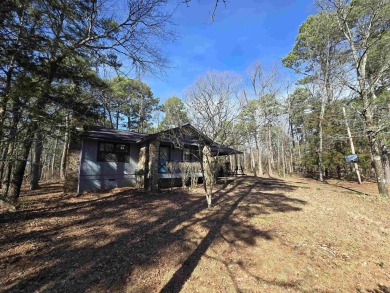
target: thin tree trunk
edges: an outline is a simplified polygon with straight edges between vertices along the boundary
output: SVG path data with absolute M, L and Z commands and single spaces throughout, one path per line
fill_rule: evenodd
M 293 154 L 295 147 L 293 143 L 291 143 L 290 146 L 290 162 L 289 167 L 290 165 L 290 172 L 288 173 L 293 174 L 294 172 L 294 163 Z
M 70 130 L 70 121 L 69 112 L 66 117 L 66 123 L 65 136 L 62 155 L 61 161 L 60 176 L 61 179 L 65 179 L 66 171 L 66 165 L 68 154 Z
M 14 154 L 15 142 L 11 141 L 13 142 L 9 142 L 8 147 L 7 153 L 6 157 L 7 157 L 5 172 L 2 185 L 2 197 L 7 199 L 9 190 L 11 183 L 11 178 L 13 165 L 14 159 L 13 161 Z
M 212 207 L 212 198 L 214 182 L 213 158 L 211 156 L 211 151 L 209 147 L 205 146 L 203 149 L 203 159 L 202 168 L 204 180 L 204 189 L 205 187 L 207 205 L 209 209 Z
M 243 154 L 243 169 L 244 171 L 247 167 L 247 155 L 244 149 Z
M 323 123 L 325 112 L 325 100 L 322 96 L 321 99 L 321 107 L 319 121 L 318 125 L 319 131 L 319 137 L 318 156 L 318 163 L 319 181 L 323 182 L 322 181 L 324 180 L 323 159 Z
M 298 154 L 298 160 L 299 160 L 298 162 L 301 169 L 302 161 L 301 148 L 299 139 L 297 140 Z
M 262 151 L 260 143 L 260 134 L 258 131 L 257 136 L 256 138 L 255 136 L 255 144 L 257 152 L 258 164 L 257 163 L 258 171 L 258 176 L 262 176 L 263 174 L 262 156 Z
M 384 168 L 385 177 L 387 185 L 389 186 L 390 184 L 390 167 L 389 156 L 387 148 L 387 146 L 383 144 L 382 147 L 381 152 L 382 150 L 382 160 Z
M 258 172 L 259 176 L 262 176 L 263 174 L 262 157 L 262 150 L 261 146 L 258 146 Z
M 278 176 L 282 175 L 280 174 L 281 164 L 281 158 L 280 143 L 280 138 L 279 136 L 277 143 L 277 168 Z
M 3 143 L 2 145 L 1 154 L 0 161 L 1 159 L 0 166 L 0 190 L 2 187 L 2 185 L 4 177 L 4 173 L 6 165 L 7 153 L 8 147 L 8 143 Z
M 281 155 L 282 163 L 282 175 L 284 179 L 286 176 L 285 171 L 286 173 L 286 166 L 285 157 L 284 146 L 283 137 L 281 143 L 281 147 L 282 157 Z
M 48 180 L 50 173 L 50 167 L 51 163 L 50 156 L 52 152 L 53 145 L 52 140 L 50 140 L 50 144 L 46 150 L 44 150 L 44 158 L 42 162 L 42 167 L 40 173 L 41 173 L 40 180 Z
M 52 158 L 51 165 L 51 176 L 52 180 L 54 178 L 55 170 L 56 157 L 58 142 L 58 137 L 56 137 L 54 147 Z
M 268 125 L 268 173 L 269 177 L 272 177 L 273 175 L 272 165 L 273 157 L 272 147 L 271 136 L 271 127 L 272 126 Z
M 39 188 L 39 182 L 41 175 L 41 169 L 42 165 L 41 164 L 41 160 L 43 149 L 43 138 L 42 133 L 38 130 L 35 137 L 34 155 L 34 159 L 32 165 L 32 170 L 30 180 L 30 190 L 34 190 Z
M 252 148 L 250 149 L 251 161 L 251 170 L 254 174 L 254 176 L 257 176 L 256 166 L 255 161 L 254 152 Z

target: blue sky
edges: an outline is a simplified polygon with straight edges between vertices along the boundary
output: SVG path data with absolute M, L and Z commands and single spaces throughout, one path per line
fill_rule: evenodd
M 192 0 L 189 6 L 181 5 L 177 10 L 173 18 L 179 38 L 173 44 L 167 44 L 165 48 L 173 67 L 167 70 L 165 76 L 160 78 L 152 77 L 147 77 L 143 80 L 150 86 L 155 96 L 160 98 L 161 102 L 170 97 L 175 95 L 181 98 L 182 92 L 200 76 L 210 70 L 229 70 L 245 76 L 247 67 L 256 60 L 260 60 L 266 66 L 279 61 L 290 51 L 294 43 L 300 24 L 305 21 L 308 15 L 313 13 L 313 1 L 301 0 L 276 0 L 272 1 L 256 0 L 226 0 L 226 7 L 222 4 L 218 9 L 214 22 L 210 24 L 210 17 L 213 7 L 214 0 Z M 290 70 L 285 71 L 292 74 Z

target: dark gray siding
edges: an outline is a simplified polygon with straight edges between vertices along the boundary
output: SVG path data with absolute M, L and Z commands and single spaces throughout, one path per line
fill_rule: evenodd
M 79 180 L 78 193 L 82 193 L 87 191 L 102 190 L 125 186 L 133 186 L 135 183 L 135 173 L 137 166 L 139 154 L 139 146 L 135 144 L 130 144 L 130 161 L 125 163 L 119 162 L 98 162 L 97 159 L 98 141 L 88 139 L 84 139 L 82 147 L 79 175 Z

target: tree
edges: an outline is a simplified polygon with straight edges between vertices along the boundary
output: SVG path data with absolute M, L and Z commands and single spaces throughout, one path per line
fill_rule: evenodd
M 318 121 L 318 134 L 319 140 L 317 152 L 318 160 L 319 180 L 323 181 L 324 177 L 323 158 L 323 125 L 325 117 L 325 112 L 334 99 L 334 93 L 336 85 L 336 79 L 338 72 L 339 56 L 335 54 L 337 46 L 341 38 L 333 15 L 323 12 L 316 15 L 310 16 L 300 27 L 296 42 L 292 50 L 283 60 L 285 66 L 293 69 L 297 72 L 307 75 L 303 83 L 310 83 L 314 85 L 308 88 L 313 97 L 317 97 L 321 100 Z
M 343 36 L 343 38 L 339 45 L 339 50 L 341 54 L 347 58 L 342 67 L 345 76 L 342 80 L 357 96 L 361 102 L 361 107 L 360 111 L 364 118 L 366 127 L 366 133 L 370 146 L 377 179 L 379 194 L 388 195 L 381 157 L 381 148 L 378 134 L 382 131 L 375 119 L 375 105 L 378 99 L 377 92 L 384 80 L 388 80 L 388 76 L 390 68 L 389 28 L 390 18 L 390 3 L 386 0 L 324 0 L 317 3 L 324 13 L 334 16 L 339 29 Z
M 123 115 L 128 119 L 124 126 L 131 130 L 139 132 L 145 132 L 147 127 L 147 121 L 150 120 L 152 113 L 157 107 L 159 99 L 154 97 L 150 87 L 141 81 L 122 77 L 116 77 L 109 82 L 111 89 L 109 93 L 111 95 L 110 104 L 111 106 L 109 112 L 116 112 L 116 128 L 119 127 L 120 116 Z M 111 122 L 114 118 L 110 118 Z
M 212 155 L 210 148 L 207 144 L 210 140 L 218 143 L 221 145 L 228 144 L 230 138 L 235 136 L 233 125 L 240 112 L 241 105 L 237 95 L 240 79 L 238 76 L 230 72 L 222 72 L 212 71 L 199 78 L 196 82 L 185 91 L 185 101 L 188 106 L 190 118 L 196 128 L 207 136 L 199 135 L 198 138 L 200 146 L 204 146 L 202 150 L 203 154 L 199 153 L 203 178 L 205 178 L 204 185 L 208 207 L 212 207 L 212 198 L 214 186 L 214 177 L 209 177 L 216 172 L 213 156 L 218 155 L 218 149 Z
M 120 58 L 131 60 L 134 70 L 156 72 L 166 65 L 166 59 L 158 45 L 163 41 L 172 40 L 174 35 L 169 28 L 169 19 L 172 13 L 166 9 L 164 0 L 145 1 L 137 0 L 127 1 L 127 10 L 117 14 L 112 9 L 110 13 L 105 9 L 106 1 L 31 1 L 19 0 L 2 3 L 0 26 L 0 38 L 2 42 L 0 53 L 0 82 L 5 85 L 1 90 L 0 129 L 2 138 L 7 137 L 2 142 L 2 153 L 10 154 L 6 163 L 1 169 L 5 170 L 6 187 L 3 191 L 3 198 L 12 202 L 18 199 L 27 160 L 36 133 L 42 130 L 44 125 L 58 123 L 56 115 L 57 111 L 68 109 L 73 113 L 80 112 L 75 116 L 82 117 L 82 112 L 90 114 L 95 106 L 92 100 L 79 100 L 81 89 L 89 91 L 96 72 L 93 68 L 101 66 L 120 67 Z M 60 92 L 64 93 L 64 87 L 74 94 L 61 97 Z M 141 99 L 140 108 L 145 107 Z M 39 161 L 34 165 L 40 165 Z
M 190 123 L 190 120 L 188 116 L 188 112 L 185 105 L 182 100 L 175 96 L 173 96 L 165 101 L 161 107 L 161 111 L 165 114 L 159 126 L 159 130 L 163 130 L 171 128 L 178 127 L 185 124 Z
M 258 100 L 251 106 L 257 106 L 255 119 L 257 124 L 257 142 L 256 146 L 258 151 L 259 165 L 261 167 L 261 149 L 260 145 L 261 131 L 266 131 L 265 135 L 267 143 L 267 156 L 268 174 L 271 178 L 273 176 L 274 154 L 272 140 L 272 128 L 276 123 L 281 112 L 281 106 L 277 96 L 278 96 L 282 86 L 281 81 L 281 77 L 278 71 L 278 67 L 275 65 L 269 68 L 264 68 L 260 61 L 255 61 L 248 69 L 252 90 L 252 98 Z

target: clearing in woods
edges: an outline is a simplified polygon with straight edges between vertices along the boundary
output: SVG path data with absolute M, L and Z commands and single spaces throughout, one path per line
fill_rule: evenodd
M 158 194 L 146 194 L 131 188 L 123 188 L 97 193 L 62 195 L 60 183 L 45 184 L 40 191 L 23 191 L 19 211 L 0 214 L 0 291 L 7 292 L 35 291 L 62 292 L 121 292 L 324 292 L 390 292 L 390 201 L 373 195 L 375 189 L 369 183 L 362 186 L 352 183 L 336 186 L 337 182 L 322 184 L 312 180 L 299 178 L 277 179 L 243 177 L 235 179 L 215 194 L 213 209 L 207 210 L 202 190 L 184 191 L 180 189 L 166 190 Z

